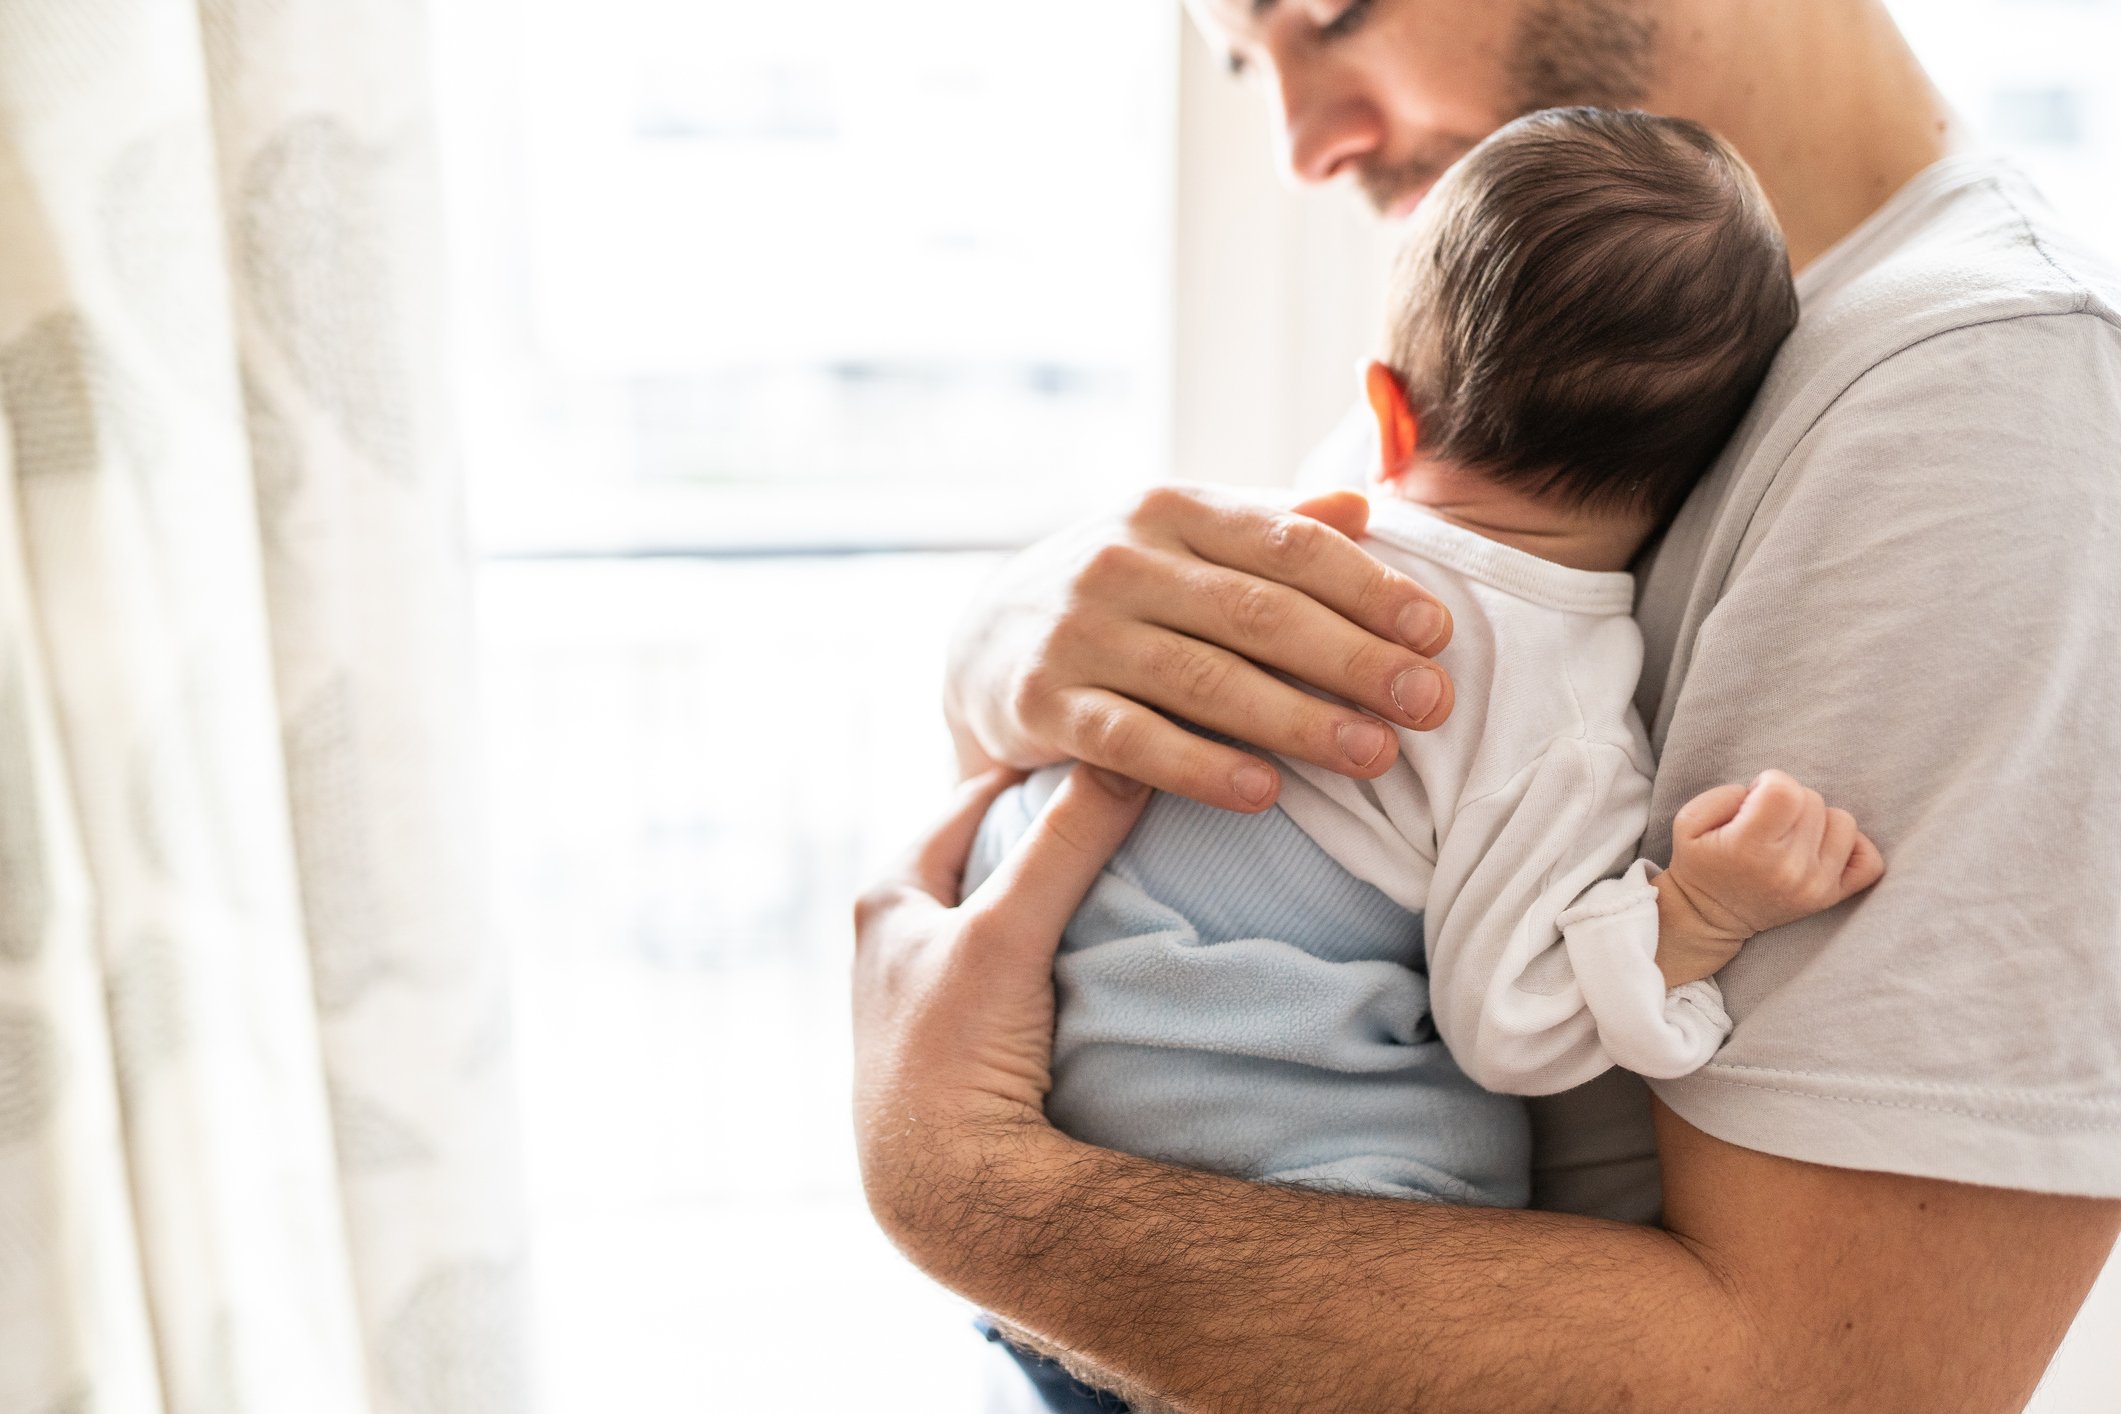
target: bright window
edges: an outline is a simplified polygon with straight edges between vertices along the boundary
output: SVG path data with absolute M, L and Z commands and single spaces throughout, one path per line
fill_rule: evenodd
M 1082 0 L 1062 12 L 968 0 L 740 6 L 663 0 L 529 0 L 456 17 L 447 54 L 455 152 L 470 184 L 457 224 L 476 357 L 469 362 L 478 528 L 487 545 L 511 551 L 737 548 L 1018 540 L 1152 475 L 1163 451 L 1175 14 L 1134 0 Z
M 2080 232 L 2121 256 L 2121 86 L 2117 86 L 2113 57 L 2121 53 L 2121 4 L 2114 0 L 1891 0 L 1891 8 L 1933 76 L 1980 136 L 2011 154 Z
M 944 634 L 994 554 L 1152 480 L 1165 460 L 1177 11 L 1137 0 L 1084 0 L 1060 10 L 949 0 L 739 6 L 683 0 L 464 0 L 438 10 L 474 537 L 490 556 L 479 583 L 497 920 L 514 949 L 543 1404 L 557 1410 L 975 1409 L 993 1357 L 959 1304 L 897 1259 L 866 1215 L 852 1161 L 845 983 L 850 898 L 930 815 L 951 769 L 936 704 Z

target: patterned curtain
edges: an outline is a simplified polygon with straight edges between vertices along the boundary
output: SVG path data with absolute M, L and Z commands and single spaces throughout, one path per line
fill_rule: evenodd
M 0 478 L 0 934 L 0 1410 L 12 1414 L 451 1414 L 522 1409 L 523 1243 L 504 975 L 482 920 L 466 565 L 437 338 L 439 228 L 420 0 L 0 0 Z

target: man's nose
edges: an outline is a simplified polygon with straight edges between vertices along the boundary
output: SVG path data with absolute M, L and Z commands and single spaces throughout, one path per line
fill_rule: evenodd
M 1281 156 L 1289 176 L 1300 182 L 1312 184 L 1328 182 L 1353 161 L 1380 149 L 1384 138 L 1382 117 L 1373 104 L 1346 83 L 1345 76 L 1309 73 L 1300 68 L 1279 70 Z

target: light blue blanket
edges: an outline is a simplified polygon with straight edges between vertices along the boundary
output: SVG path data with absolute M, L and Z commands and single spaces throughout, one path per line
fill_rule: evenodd
M 1430 1021 L 1421 918 L 1348 873 L 1277 809 L 1246 817 L 1159 792 L 1065 931 L 1055 969 L 1059 1003 L 1049 1118 L 1064 1131 L 1088 1142 L 1186 1166 L 1251 1178 L 1463 1203 L 1521 1207 L 1528 1199 L 1529 1128 L 1521 1102 L 1479 1090 L 1454 1064 Z M 1057 767 L 1002 795 L 982 823 L 967 867 L 968 892 L 991 872 L 1065 774 Z

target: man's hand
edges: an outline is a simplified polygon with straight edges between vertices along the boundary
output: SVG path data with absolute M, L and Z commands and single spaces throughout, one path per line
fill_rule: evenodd
M 1669 986 L 1713 975 L 1753 936 L 1833 907 L 1876 883 L 1884 874 L 1883 856 L 1846 810 L 1827 807 L 1822 796 L 1779 770 L 1766 770 L 1751 783 L 1720 786 L 1693 798 L 1674 818 L 1672 867 L 1658 877 L 1660 935 L 1657 962 Z
M 1182 729 L 1163 714 L 1348 775 L 1371 779 L 1396 757 L 1397 737 L 1382 724 L 1425 730 L 1443 722 L 1453 704 L 1449 679 L 1429 659 L 1449 642 L 1450 616 L 1440 603 L 1353 543 L 1368 521 L 1363 498 L 1340 491 L 1279 510 L 1202 488 L 1162 488 L 1146 493 L 1127 516 L 1052 538 L 1018 556 L 973 608 L 953 644 L 945 704 L 967 773 L 999 763 L 1026 769 L 1073 757 L 1211 805 L 1243 811 L 1263 810 L 1278 796 L 1279 776 L 1267 762 Z M 1331 703 L 1282 682 L 1271 668 L 1354 704 Z
M 921 1226 L 922 1193 L 963 1146 L 1015 1130 L 1044 1128 L 1054 1017 L 1052 960 L 1063 929 L 1106 861 L 1126 836 L 1149 798 L 1146 786 L 1078 765 L 1007 860 L 970 898 L 958 901 L 965 858 L 986 808 L 1018 775 L 997 770 L 964 784 L 951 812 L 902 866 L 857 902 L 853 988 L 857 1135 L 865 1188 L 885 1231 L 904 1241 Z

